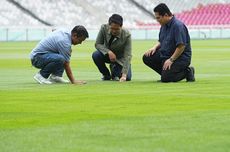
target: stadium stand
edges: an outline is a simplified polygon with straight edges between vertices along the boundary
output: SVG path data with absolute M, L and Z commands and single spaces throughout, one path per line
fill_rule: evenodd
M 190 1 L 188 0 L 181 1 L 161 0 L 155 0 L 153 5 L 157 5 L 158 3 L 163 2 L 167 4 L 171 10 L 174 15 L 179 19 L 183 21 L 186 25 L 191 26 L 197 25 L 200 26 L 210 25 L 214 26 L 223 25 L 230 25 L 230 16 L 229 18 L 230 10 L 230 0 L 201 0 L 203 1 L 197 0 Z M 136 23 L 139 28 L 145 28 L 153 26 L 157 26 L 158 24 L 152 21 L 145 23 L 147 22 L 144 22 L 140 21 Z M 142 5 L 146 6 L 147 9 L 153 9 L 149 0 L 135 0 L 141 3 L 142 1 Z
M 142 21 L 148 20 L 152 20 L 152 17 L 144 13 L 143 12 L 142 10 L 137 7 L 132 3 L 128 0 L 119 0 L 119 3 L 118 1 L 114 1 L 96 0 L 98 1 L 92 0 L 85 0 L 87 1 L 92 5 L 97 8 L 97 11 L 101 11 L 103 10 L 108 18 L 111 14 L 116 13 L 121 14 L 124 18 L 124 25 L 129 27 L 133 27 L 138 20 L 144 20 Z
M 34 26 L 41 26 L 42 24 L 38 21 L 36 20 L 32 17 L 26 14 L 21 12 L 21 10 L 16 7 L 16 6 L 9 2 L 5 0 L 1 0 L 0 3 L 0 13 L 1 11 L 0 20 L 0 26 L 23 26 L 27 25 Z
M 153 0 L 155 1 L 147 0 L 134 0 L 141 4 L 149 10 L 152 11 L 154 7 L 155 6 L 160 3 L 165 3 L 169 6 L 170 10 L 174 13 L 180 13 L 184 11 L 190 10 L 197 7 L 197 6 L 201 4 L 204 5 L 210 4 L 223 3 L 229 3 L 230 1 L 228 0 L 178 0 L 174 1 L 170 0 Z
M 137 20 L 140 20 L 140 16 L 144 20 L 152 20 L 152 17 L 143 13 L 143 12 L 132 3 L 128 0 L 111 1 L 97 0 L 98 1 L 90 0 L 57 0 L 59 1 L 53 0 L 40 0 L 36 1 L 36 3 L 30 0 L 14 0 L 24 7 L 32 12 L 37 16 L 53 25 L 58 26 L 68 26 L 78 24 L 82 24 L 87 27 L 98 26 L 103 23 L 106 22 L 108 18 L 111 14 L 116 13 L 121 14 L 124 18 L 124 24 L 130 27 L 134 25 Z
M 84 25 L 88 28 L 99 28 L 101 24 L 107 22 L 108 17 L 112 14 L 115 13 L 121 14 L 124 18 L 124 25 L 130 28 L 138 28 L 158 25 L 151 15 L 152 9 L 161 2 L 166 3 L 175 15 L 184 22 L 189 25 L 223 25 L 230 24 L 229 20 L 230 0 L 182 0 L 184 1 L 179 0 L 175 1 L 169 0 L 118 0 L 114 1 L 100 0 L 40 0 L 33 1 L 29 0 L 1 0 L 0 3 L 1 6 L 0 11 L 1 12 L 0 19 L 0 26 L 39 26 L 44 25 L 38 18 L 54 26 L 72 26 L 78 24 Z M 24 11 L 9 1 L 14 1 L 21 5 L 27 12 Z M 34 17 L 30 15 L 34 13 Z
M 188 25 L 227 25 L 225 24 L 229 25 L 230 23 L 230 16 L 229 18 L 230 10 L 230 4 L 209 4 L 206 6 L 204 6 L 200 4 L 199 7 L 196 8 L 191 10 L 192 11 L 187 11 L 177 14 L 176 16 L 183 21 Z
M 35 14 L 39 17 L 55 26 L 68 26 L 78 24 L 86 24 L 88 25 L 95 20 L 94 16 L 89 14 L 85 11 L 84 11 L 82 7 L 78 6 L 73 0 L 57 0 L 59 1 L 53 0 L 37 0 L 36 3 L 34 1 L 28 0 L 14 0 L 16 1 Z

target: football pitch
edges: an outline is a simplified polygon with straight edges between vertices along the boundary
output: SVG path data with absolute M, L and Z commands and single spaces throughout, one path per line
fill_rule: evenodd
M 160 83 L 156 81 L 161 78 L 156 73 L 144 65 L 142 61 L 142 56 L 145 51 L 153 45 L 154 41 L 133 41 L 133 51 L 132 66 L 133 78 L 131 82 L 120 83 L 112 81 L 104 82 L 100 80 L 101 76 L 93 62 L 91 56 L 93 51 L 95 50 L 93 41 L 87 41 L 80 45 L 73 47 L 73 52 L 71 60 L 71 65 L 75 78 L 88 81 L 86 85 L 72 85 L 66 84 L 44 85 L 37 84 L 33 79 L 34 75 L 38 70 L 31 66 L 28 55 L 37 42 L 0 42 L 0 151 L 3 152 L 229 152 L 230 148 L 230 40 L 192 40 L 193 57 L 192 64 L 195 68 L 196 83 L 188 83 L 184 81 L 177 83 Z

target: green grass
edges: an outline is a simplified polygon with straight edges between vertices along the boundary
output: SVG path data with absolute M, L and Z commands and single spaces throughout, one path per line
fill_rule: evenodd
M 112 82 L 103 82 L 99 80 L 101 76 L 92 61 L 91 55 L 94 50 L 94 42 L 90 41 L 75 47 L 72 55 L 71 64 L 74 74 L 77 79 L 87 80 L 88 84 L 83 86 L 73 85 L 40 85 L 35 83 L 33 76 L 38 70 L 32 67 L 28 58 L 30 50 L 36 45 L 36 42 L 20 42 L 0 43 L 0 151 L 3 152 L 207 152 L 229 152 L 230 146 L 230 59 L 230 40 L 192 40 L 193 56 L 192 64 L 196 67 L 196 77 L 197 81 L 194 83 L 187 83 L 184 81 L 177 83 L 158 83 L 156 82 L 160 77 L 142 63 L 142 54 L 153 45 L 153 41 L 133 41 L 133 58 L 132 63 L 133 77 L 133 81 L 124 83 Z

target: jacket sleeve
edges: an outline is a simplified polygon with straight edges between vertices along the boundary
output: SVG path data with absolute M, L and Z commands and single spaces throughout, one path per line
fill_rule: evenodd
M 131 40 L 131 36 L 130 34 L 127 38 L 125 45 L 124 51 L 123 62 L 124 60 L 123 65 L 122 72 L 123 74 L 127 74 L 129 70 L 130 65 L 132 56 L 132 51 Z
M 108 47 L 107 49 L 105 45 L 106 41 L 105 43 L 106 36 L 106 32 L 105 28 L 107 28 L 103 25 L 102 25 L 96 39 L 95 48 L 99 51 L 103 53 L 104 55 L 108 53 L 109 51 Z

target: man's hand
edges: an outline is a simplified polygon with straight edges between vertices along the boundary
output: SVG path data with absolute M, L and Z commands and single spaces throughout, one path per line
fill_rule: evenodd
M 115 62 L 116 60 L 116 55 L 111 51 L 109 51 L 108 54 L 109 58 L 111 62 Z
M 86 81 L 82 80 L 76 80 L 72 83 L 74 84 L 81 85 L 88 83 Z
M 145 56 L 149 57 L 149 56 L 154 54 L 156 51 L 156 50 L 160 48 L 160 42 L 157 42 L 155 45 L 146 52 L 145 51 Z
M 171 66 L 173 63 L 170 59 L 168 59 L 164 62 L 163 69 L 164 70 L 168 70 L 166 69 L 170 70 Z
M 147 56 L 147 57 L 154 54 L 156 50 L 155 48 L 153 48 L 149 49 L 146 53 L 145 51 L 145 56 Z
M 126 74 L 122 74 L 122 76 L 119 81 L 121 82 L 125 82 L 127 77 L 127 75 Z

